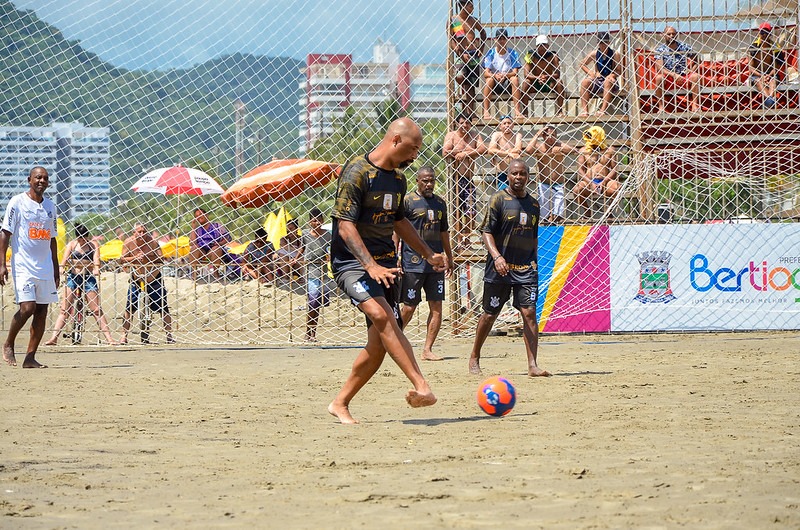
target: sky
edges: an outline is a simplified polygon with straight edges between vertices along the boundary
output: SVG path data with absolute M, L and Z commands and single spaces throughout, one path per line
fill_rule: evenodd
M 357 62 L 370 60 L 373 46 L 378 39 L 389 40 L 398 46 L 401 58 L 414 64 L 443 62 L 446 48 L 444 30 L 447 18 L 447 0 L 420 0 L 413 3 L 387 0 L 182 0 L 12 0 L 18 9 L 33 9 L 39 18 L 55 26 L 70 40 L 80 40 L 83 47 L 118 67 L 133 69 L 154 69 L 185 68 L 219 56 L 238 52 L 272 56 L 287 56 L 302 60 L 310 53 L 350 53 Z

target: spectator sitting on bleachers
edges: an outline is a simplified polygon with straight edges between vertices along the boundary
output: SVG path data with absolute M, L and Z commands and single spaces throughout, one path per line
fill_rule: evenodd
M 475 112 L 475 98 L 481 75 L 482 50 L 487 37 L 486 32 L 481 24 L 472 14 L 474 8 L 472 0 L 459 0 L 457 3 L 458 13 L 451 22 L 451 47 L 461 63 L 456 74 L 456 80 L 461 87 L 464 98 L 463 110 L 471 113 Z
M 598 48 L 586 55 L 580 65 L 580 69 L 584 71 L 588 76 L 581 81 L 580 88 L 580 100 L 581 112 L 579 116 L 584 117 L 589 116 L 588 105 L 590 97 L 602 96 L 602 103 L 595 115 L 604 116 L 613 95 L 619 91 L 618 79 L 622 71 L 622 62 L 619 56 L 610 46 L 611 37 L 608 32 L 599 32 L 598 37 Z
M 751 45 L 749 49 L 749 79 L 751 86 L 755 87 L 763 96 L 763 106 L 771 109 L 776 103 L 776 93 L 778 77 L 784 66 L 785 60 L 783 52 L 775 42 L 772 35 L 772 25 L 768 22 L 763 22 L 759 28 L 759 35 Z
M 541 34 L 535 38 L 535 48 L 527 52 L 524 58 L 525 66 L 525 71 L 522 93 L 523 101 L 525 105 L 538 93 L 545 94 L 554 93 L 557 110 L 556 116 L 564 116 L 564 105 L 566 97 L 565 87 L 561 79 L 560 64 L 560 59 L 556 53 L 549 49 L 549 40 L 547 35 Z
M 677 40 L 677 30 L 673 27 L 667 26 L 663 33 L 664 43 L 656 47 L 655 52 L 656 69 L 657 73 L 655 80 L 656 85 L 655 94 L 661 114 L 666 111 L 664 95 L 665 91 L 674 88 L 687 88 L 690 94 L 689 99 L 691 111 L 700 111 L 699 99 L 701 84 L 699 75 L 696 71 L 697 55 L 690 46 Z
M 273 245 L 268 239 L 268 233 L 263 227 L 259 227 L 255 232 L 255 238 L 251 241 L 243 252 L 242 261 L 242 269 L 245 274 L 263 284 L 271 284 L 274 280 L 274 267 L 275 253 Z
M 579 204 L 585 208 L 588 199 L 603 197 L 612 198 L 619 190 L 620 184 L 617 179 L 616 158 L 616 151 L 614 147 L 607 144 L 605 130 L 599 126 L 592 126 L 582 133 L 585 144 L 577 160 L 579 180 L 573 191 Z
M 540 208 L 540 225 L 561 224 L 565 219 L 565 195 L 564 191 L 565 175 L 565 160 L 568 155 L 581 151 L 579 147 L 574 147 L 558 139 L 556 128 L 552 125 L 545 125 L 535 134 L 526 147 L 525 153 L 535 157 L 538 181 L 538 197 Z
M 504 29 L 497 29 L 495 36 L 495 44 L 489 51 L 483 60 L 485 84 L 483 92 L 483 116 L 485 120 L 491 119 L 490 102 L 492 95 L 511 94 L 515 112 L 515 117 L 519 118 L 523 117 L 520 100 L 521 94 L 518 72 L 522 65 L 520 62 L 518 53 L 508 47 L 508 32 Z
M 226 246 L 231 241 L 229 233 L 222 224 L 210 221 L 205 210 L 198 207 L 194 212 L 194 217 L 191 224 L 192 230 L 190 237 L 190 247 L 189 260 L 194 268 L 205 259 L 211 264 L 213 275 L 219 277 L 223 276 L 220 270 L 224 265 L 233 261 L 227 251 Z

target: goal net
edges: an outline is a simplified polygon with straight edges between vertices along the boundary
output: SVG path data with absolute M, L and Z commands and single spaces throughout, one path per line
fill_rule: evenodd
M 447 202 L 455 266 L 447 282 L 442 337 L 471 335 L 480 312 L 485 254 L 478 231 L 489 197 L 503 188 L 507 162 L 520 156 L 530 167 L 529 189 L 549 215 L 540 221 L 538 318 L 542 332 L 582 332 L 796 328 L 800 295 L 800 95 L 797 0 L 649 3 L 591 0 L 577 2 L 505 0 L 433 2 L 417 6 L 391 2 L 348 1 L 321 7 L 315 2 L 269 2 L 259 7 L 239 0 L 211 7 L 207 2 L 109 2 L 90 6 L 80 1 L 0 0 L 0 193 L 3 205 L 26 188 L 31 167 L 45 166 L 60 219 L 59 249 L 74 249 L 78 224 L 90 232 L 77 247 L 97 244 L 100 267 L 65 256 L 61 296 L 65 338 L 76 316 L 75 302 L 87 297 L 68 277 L 92 272 L 99 280 L 99 299 L 114 339 L 128 329 L 128 342 L 167 342 L 160 296 L 146 286 L 160 276 L 174 340 L 183 344 L 287 344 L 307 341 L 311 322 L 321 344 L 352 344 L 364 341 L 364 318 L 337 289 L 324 258 L 307 258 L 313 235 L 329 232 L 338 171 L 349 160 L 374 148 L 393 119 L 407 115 L 418 121 L 424 136 L 419 158 L 405 173 L 411 191 L 420 166 L 435 169 L 437 192 Z M 142 228 L 159 249 L 158 259 L 146 266 L 132 257 Z M 429 310 L 423 301 L 407 329 L 413 340 L 424 338 Z M 0 328 L 7 329 L 15 308 L 13 287 L 3 288 Z M 457 156 L 444 139 L 450 131 L 462 145 L 466 128 L 474 154 Z M 100 343 L 105 337 L 89 310 L 82 343 Z M 497 330 L 514 333 L 520 322 L 510 305 L 498 318 Z M 311 212 L 320 210 L 322 229 L 312 231 Z M 59 311 L 51 310 L 47 336 L 54 332 Z M 563 202 L 542 193 L 555 185 Z

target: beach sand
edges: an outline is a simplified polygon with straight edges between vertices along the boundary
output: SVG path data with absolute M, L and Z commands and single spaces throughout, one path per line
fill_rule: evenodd
M 544 337 L 540 350 L 540 364 L 556 374 L 550 379 L 527 379 L 521 338 L 490 338 L 483 354 L 483 377 L 467 375 L 468 342 L 444 337 L 436 350 L 447 360 L 421 365 L 440 401 L 428 409 L 409 409 L 403 398 L 410 384 L 389 359 L 351 405 L 360 426 L 340 426 L 325 410 L 350 368 L 358 348 L 175 347 L 171 348 L 50 348 L 38 355 L 47 371 L 0 366 L 0 382 L 4 390 L 0 432 L 0 528 L 384 528 L 712 528 L 799 528 L 800 520 L 800 332 L 778 333 L 564 337 Z M 475 394 L 481 378 L 499 374 L 511 379 L 518 391 L 517 407 L 505 418 L 486 417 L 475 405 Z

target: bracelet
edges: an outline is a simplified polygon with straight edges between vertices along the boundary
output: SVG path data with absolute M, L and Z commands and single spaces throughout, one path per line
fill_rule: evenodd
M 504 259 L 502 255 L 498 255 L 497 257 L 493 257 L 493 261 L 494 259 L 495 261 L 501 258 L 503 258 Z

